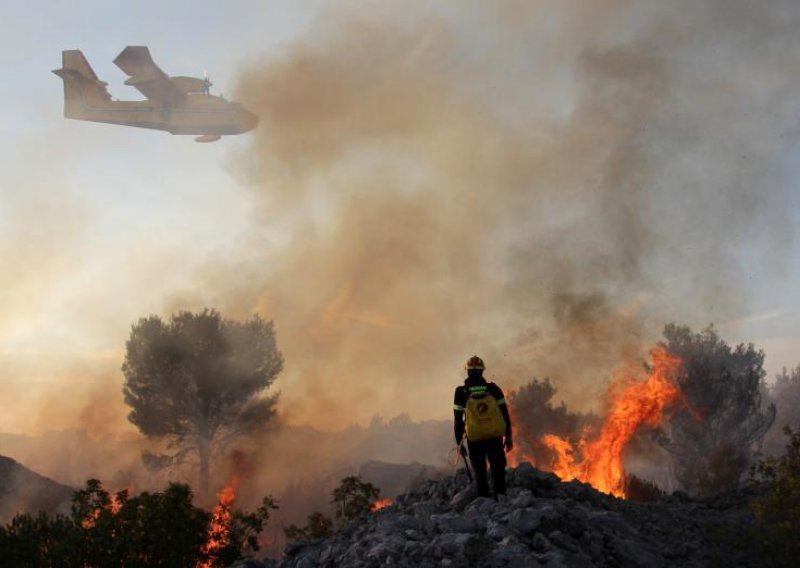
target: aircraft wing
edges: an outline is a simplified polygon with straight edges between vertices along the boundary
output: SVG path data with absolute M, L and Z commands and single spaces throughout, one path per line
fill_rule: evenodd
M 115 58 L 114 63 L 131 77 L 124 83 L 136 88 L 148 99 L 168 107 L 177 105 L 186 98 L 184 92 L 176 86 L 173 82 L 154 62 L 147 46 L 128 46 Z

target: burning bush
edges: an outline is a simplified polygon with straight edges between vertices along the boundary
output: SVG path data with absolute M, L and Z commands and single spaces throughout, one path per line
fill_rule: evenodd
M 617 370 L 615 380 L 609 387 L 606 416 L 597 432 L 587 428 L 576 442 L 546 431 L 539 433 L 539 443 L 550 451 L 554 457 L 552 461 L 543 463 L 540 467 L 551 470 L 564 480 L 578 479 L 592 485 L 598 490 L 618 496 L 625 496 L 626 473 L 624 463 L 626 449 L 638 431 L 644 426 L 657 429 L 666 413 L 684 402 L 676 382 L 682 371 L 682 363 L 680 359 L 668 353 L 663 348 L 657 347 L 650 352 L 651 364 L 645 377 L 640 366 L 632 365 L 624 366 Z M 527 456 L 518 454 L 516 458 L 527 459 Z
M 239 478 L 235 477 L 220 491 L 218 503 L 212 512 L 210 524 L 207 535 L 207 539 L 202 548 L 203 561 L 199 564 L 197 568 L 214 568 L 218 566 L 227 566 L 242 556 L 243 551 L 248 550 L 255 552 L 259 550 L 258 536 L 265 527 L 272 511 L 279 508 L 271 496 L 265 496 L 260 507 L 253 514 L 231 509 L 237 494 Z
M 191 488 L 184 484 L 170 484 L 165 491 L 130 496 L 127 489 L 110 495 L 98 480 L 89 480 L 85 488 L 74 493 L 71 514 L 52 517 L 42 514 L 36 517 L 26 514 L 16 515 L 6 527 L 0 527 L 0 558 L 7 566 L 22 566 L 80 568 L 104 566 L 110 568 L 189 567 L 208 568 L 226 566 L 240 557 L 247 548 L 258 550 L 256 536 L 264 527 L 275 504 L 268 496 L 256 512 L 248 514 L 230 511 L 231 500 L 224 505 L 227 515 L 211 514 L 193 505 Z
M 757 445 L 775 420 L 775 405 L 762 405 L 764 354 L 752 345 L 739 345 L 732 349 L 718 337 L 712 326 L 696 335 L 689 328 L 668 324 L 663 331 L 665 340 L 652 350 L 648 379 L 637 378 L 638 371 L 629 365 L 618 370 L 616 380 L 610 385 L 607 411 L 599 428 L 580 428 L 581 424 L 593 424 L 592 418 L 570 413 L 564 404 L 554 408 L 550 402 L 556 391 L 549 381 L 534 380 L 508 398 L 517 430 L 518 446 L 511 461 L 528 460 L 567 479 L 577 478 L 603 491 L 625 495 L 625 476 L 624 459 L 633 442 L 642 442 L 640 426 L 650 426 L 653 440 L 669 451 L 678 487 L 690 493 L 705 495 L 735 488 L 751 462 Z M 800 392 L 800 381 L 785 372 L 779 388 Z
M 510 393 L 508 399 L 511 416 L 515 431 L 516 455 L 523 455 L 536 466 L 548 468 L 557 456 L 550 447 L 542 441 L 541 436 L 545 433 L 554 435 L 566 440 L 576 442 L 584 428 L 598 426 L 598 417 L 592 414 L 583 414 L 570 412 L 563 401 L 556 407 L 551 402 L 557 391 L 548 378 L 541 380 L 534 377 L 529 383 Z
M 349 476 L 342 479 L 340 485 L 334 490 L 332 503 L 334 506 L 336 518 L 342 523 L 346 523 L 372 511 L 373 505 L 380 497 L 380 490 L 371 483 L 365 482 L 358 476 Z

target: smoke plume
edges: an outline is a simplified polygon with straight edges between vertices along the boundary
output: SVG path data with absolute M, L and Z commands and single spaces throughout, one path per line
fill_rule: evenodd
M 305 39 L 286 46 L 282 54 L 253 63 L 242 76 L 237 98 L 261 116 L 251 147 L 234 157 L 231 170 L 254 191 L 258 220 L 242 256 L 210 264 L 202 285 L 211 285 L 223 311 L 255 311 L 274 319 L 287 364 L 281 384 L 287 419 L 330 427 L 407 410 L 415 417 L 443 415 L 462 360 L 476 352 L 487 358 L 491 377 L 518 383 L 534 374 L 551 376 L 567 401 L 580 404 L 603 390 L 600 381 L 619 359 L 640 353 L 668 320 L 701 325 L 745 310 L 750 276 L 778 267 L 790 240 L 788 163 L 797 138 L 797 110 L 800 7 L 786 0 L 761 3 L 740 0 L 698 3 L 612 2 L 600 9 L 549 2 L 456 3 L 394 8 L 370 1 L 323 16 Z

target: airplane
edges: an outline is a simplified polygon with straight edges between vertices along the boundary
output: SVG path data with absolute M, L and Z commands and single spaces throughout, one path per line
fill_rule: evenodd
M 170 77 L 155 64 L 146 46 L 127 46 L 113 61 L 130 77 L 125 84 L 136 88 L 146 97 L 147 101 L 113 101 L 107 90 L 107 83 L 99 79 L 80 50 L 62 50 L 62 69 L 52 70 L 64 82 L 64 114 L 65 118 L 162 130 L 178 135 L 197 135 L 196 142 L 213 142 L 225 135 L 239 134 L 252 130 L 258 124 L 258 118 L 241 105 L 210 94 L 211 83 L 207 76 L 203 79 L 179 76 Z

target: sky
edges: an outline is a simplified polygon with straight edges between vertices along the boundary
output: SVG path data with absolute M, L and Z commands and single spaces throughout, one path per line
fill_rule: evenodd
M 800 41 L 788 29 L 800 16 L 790 1 L 711 3 L 706 7 L 661 8 L 657 3 L 610 2 L 605 9 L 565 8 L 553 2 L 425 3 L 246 1 L 33 3 L 3 0 L 0 100 L 0 384 L 0 431 L 27 433 L 101 423 L 113 432 L 130 432 L 121 395 L 124 342 L 137 318 L 211 306 L 231 318 L 273 317 L 287 366 L 276 384 L 286 420 L 329 429 L 407 413 L 415 419 L 448 418 L 452 391 L 468 355 L 482 353 L 499 383 L 512 387 L 533 375 L 549 375 L 569 403 L 592 405 L 614 365 L 643 354 L 669 320 L 700 328 L 713 323 L 728 343 L 752 342 L 765 351 L 768 374 L 800 362 L 800 263 L 795 234 L 800 224 Z M 147 45 L 158 65 L 169 74 L 212 77 L 213 91 L 242 102 L 262 118 L 257 131 L 206 145 L 166 133 L 63 119 L 62 82 L 49 71 L 60 67 L 62 49 L 81 49 L 114 98 L 140 99 L 111 61 L 126 45 Z
M 74 4 L 3 2 L 4 42 L 0 65 L 10 79 L 2 82 L 2 164 L 5 178 L 0 189 L 3 273 L 1 299 L 5 314 L 0 324 L 2 380 L 13 393 L 2 402 L 0 430 L 18 431 L 46 427 L 54 409 L 43 401 L 56 392 L 70 395 L 56 403 L 68 407 L 57 415 L 74 415 L 83 405 L 81 398 L 106 382 L 109 369 L 119 370 L 128 329 L 140 316 L 169 313 L 170 295 L 186 287 L 193 271 L 210 253 L 237 246 L 249 217 L 248 196 L 225 169 L 225 156 L 244 141 L 228 138 L 216 145 L 195 144 L 190 137 L 174 137 L 166 133 L 104 127 L 100 124 L 64 120 L 62 82 L 49 71 L 61 67 L 61 50 L 80 48 L 116 99 L 142 99 L 138 92 L 122 84 L 127 76 L 111 62 L 126 45 L 148 45 L 158 64 L 172 74 L 201 76 L 207 69 L 218 93 L 232 90 L 236 74 L 247 61 L 275 51 L 305 28 L 313 13 L 314 3 L 299 11 L 290 3 L 237 2 L 111 3 L 97 1 Z

